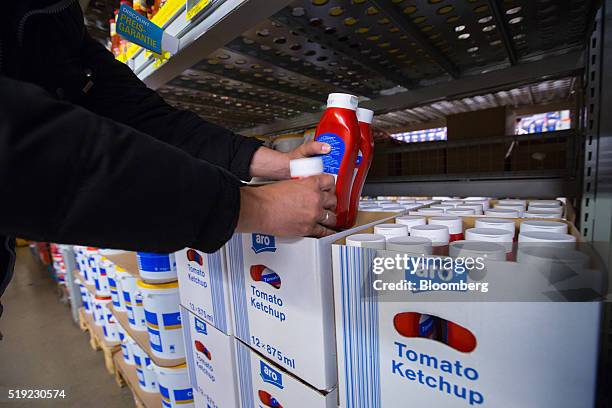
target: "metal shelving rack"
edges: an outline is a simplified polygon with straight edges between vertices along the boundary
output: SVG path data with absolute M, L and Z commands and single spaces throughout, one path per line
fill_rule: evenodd
M 376 112 L 375 126 L 391 129 L 428 120 L 428 110 L 443 116 L 446 103 L 487 94 L 498 100 L 499 93 L 527 87 L 526 100 L 511 101 L 516 106 L 533 103 L 539 85 L 548 81 L 579 80 L 585 87 L 586 104 L 581 118 L 585 143 L 579 225 L 586 240 L 593 241 L 608 267 L 612 264 L 610 244 L 612 236 L 612 116 L 604 113 L 611 100 L 612 45 L 612 1 L 580 0 L 276 0 L 221 0 L 196 22 L 188 23 L 183 9 L 164 28 L 181 39 L 181 51 L 160 66 L 140 52 L 128 63 L 145 83 L 157 90 L 173 105 L 193 110 L 205 118 L 248 136 L 273 135 L 289 131 L 307 129 L 318 122 L 327 93 L 336 89 L 360 95 L 362 105 Z M 504 181 L 503 189 L 490 194 L 524 194 L 528 192 L 559 191 L 559 179 L 535 178 Z M 453 190 L 453 194 L 474 194 L 500 187 L 499 178 L 469 184 L 470 191 Z M 437 180 L 436 188 L 455 188 L 471 177 L 467 175 L 460 179 Z M 609 322 L 605 341 L 612 344 Z M 479 101 L 468 109 L 482 107 Z M 428 187 L 422 183 L 412 185 L 420 188 Z

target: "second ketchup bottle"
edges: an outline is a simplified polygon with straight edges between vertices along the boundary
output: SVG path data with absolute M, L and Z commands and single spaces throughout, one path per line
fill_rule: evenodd
M 337 200 L 336 215 L 337 219 L 336 228 L 346 228 L 352 226 L 349 222 L 349 211 L 351 190 L 357 156 L 360 146 L 360 132 L 356 113 L 358 102 L 357 96 L 340 93 L 333 93 L 328 96 L 327 107 L 317 127 L 315 134 L 315 140 L 329 144 L 331 148 L 330 153 L 322 156 L 325 173 L 332 174 L 336 180 L 336 192 Z
M 357 108 L 357 116 L 360 133 L 360 146 L 355 166 L 354 177 L 350 197 L 349 209 L 346 228 L 352 227 L 355 223 L 357 217 L 359 202 L 366 178 L 373 159 L 374 147 L 374 143 L 371 131 L 371 125 L 374 113 L 372 110 Z

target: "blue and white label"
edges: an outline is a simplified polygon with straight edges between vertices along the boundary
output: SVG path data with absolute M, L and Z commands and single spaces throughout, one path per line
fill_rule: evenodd
M 133 9 L 125 5 L 121 5 L 116 21 L 116 32 L 121 36 L 129 41 L 158 54 L 162 54 L 162 45 L 163 29 L 159 27 L 149 20 L 138 13 Z
M 202 320 L 196 317 L 195 318 L 195 326 L 196 332 L 205 335 L 207 335 L 207 327 L 206 323 Z
M 263 381 L 266 383 L 272 384 L 280 389 L 284 389 L 282 382 L 282 374 L 263 361 L 260 361 L 260 375 Z
M 252 246 L 251 248 L 256 254 L 264 252 L 276 252 L 275 237 L 271 235 L 259 234 L 254 233 L 252 236 Z
M 346 148 L 344 140 L 339 136 L 333 133 L 323 133 L 316 138 L 316 141 L 327 143 L 331 148 L 330 153 L 321 156 L 323 161 L 324 172 L 329 174 L 338 175 L 339 171 L 345 152 Z
M 173 270 L 173 262 L 171 262 L 171 257 L 167 254 L 157 254 L 153 253 L 137 252 L 138 265 L 140 270 L 146 272 L 168 272 Z

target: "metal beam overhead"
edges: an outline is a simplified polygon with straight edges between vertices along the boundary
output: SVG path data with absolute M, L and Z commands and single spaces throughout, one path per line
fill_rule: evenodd
M 394 82 L 399 85 L 409 89 L 417 86 L 416 82 L 404 76 L 392 72 L 379 65 L 371 63 L 356 49 L 345 46 L 326 38 L 321 30 L 311 26 L 297 17 L 294 17 L 289 9 L 285 8 L 270 18 L 272 20 L 283 25 L 288 26 L 292 29 L 299 27 L 306 36 L 336 52 L 349 58 L 366 68 Z
M 477 75 L 473 75 L 450 81 L 445 81 L 429 86 L 371 100 L 362 102 L 360 106 L 373 110 L 378 114 L 406 109 L 444 99 L 457 99 L 483 93 L 488 93 L 534 82 L 539 80 L 557 78 L 576 75 L 583 71 L 583 52 L 572 52 L 562 55 L 549 57 L 535 62 L 518 64 L 518 65 Z M 305 128 L 310 127 L 317 123 L 322 113 L 313 113 L 270 124 L 244 130 L 239 133 L 246 135 L 258 135 Z
M 399 8 L 394 4 L 387 0 L 370 0 L 375 7 L 381 10 L 385 13 L 395 26 L 411 37 L 435 62 L 439 66 L 453 78 L 455 79 L 459 78 L 460 73 L 457 67 L 438 49 L 429 42 L 415 26 L 404 13 L 400 12 Z
M 509 28 L 504 15 L 502 7 L 499 5 L 498 0 L 488 0 L 489 6 L 492 13 L 497 26 L 508 57 L 509 61 L 512 66 L 516 65 L 518 61 L 517 53 L 511 38 L 509 34 Z

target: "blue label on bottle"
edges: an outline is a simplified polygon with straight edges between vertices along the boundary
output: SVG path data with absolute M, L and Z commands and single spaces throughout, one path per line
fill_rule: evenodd
M 179 329 L 182 327 L 181 320 L 180 312 L 174 312 L 172 313 L 163 313 L 162 315 L 162 319 L 164 326 L 165 329 L 169 329 L 170 330 L 175 329 Z
M 329 174 L 338 175 L 341 163 L 345 153 L 346 148 L 344 140 L 339 136 L 333 133 L 323 133 L 316 138 L 317 141 L 327 143 L 331 148 L 330 153 L 321 156 L 323 161 L 324 172 Z
M 192 388 L 188 388 L 184 389 L 176 389 L 173 393 L 177 404 L 188 404 L 193 403 L 193 392 Z
M 146 272 L 167 272 L 172 270 L 172 267 L 170 257 L 168 254 L 159 254 L 139 252 L 138 251 L 137 255 L 139 267 L 140 270 Z

